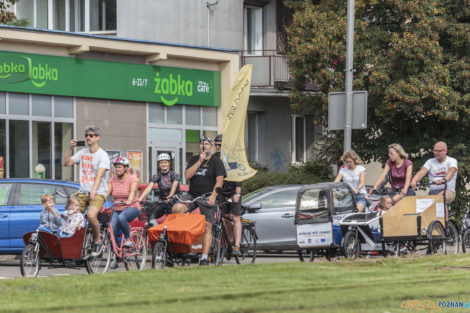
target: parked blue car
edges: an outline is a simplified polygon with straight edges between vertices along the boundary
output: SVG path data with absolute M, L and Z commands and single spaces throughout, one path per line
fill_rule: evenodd
M 79 189 L 79 184 L 75 182 L 69 182 L 54 180 L 20 179 L 0 179 L 0 254 L 20 254 L 25 246 L 22 238 L 23 234 L 33 231 L 39 226 L 39 219 L 40 213 L 44 208 L 41 202 L 41 197 L 43 193 L 55 194 L 56 206 L 59 212 L 63 213 L 67 198 Z M 105 204 L 109 206 L 109 203 Z

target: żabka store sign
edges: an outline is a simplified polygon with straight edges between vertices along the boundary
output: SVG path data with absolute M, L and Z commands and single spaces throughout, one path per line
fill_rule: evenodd
M 5 52 L 0 51 L 0 91 L 46 94 L 83 97 L 152 102 L 160 102 L 170 106 L 177 103 L 181 104 L 211 106 L 220 106 L 220 72 L 157 66 L 122 63 L 84 59 Z

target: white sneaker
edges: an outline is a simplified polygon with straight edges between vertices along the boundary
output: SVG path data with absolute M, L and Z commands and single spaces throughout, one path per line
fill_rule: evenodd
M 110 265 L 110 269 L 114 269 L 118 268 L 118 264 L 115 258 L 114 257 Z

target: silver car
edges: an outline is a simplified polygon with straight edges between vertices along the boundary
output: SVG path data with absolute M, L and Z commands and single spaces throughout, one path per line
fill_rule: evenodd
M 297 250 L 296 233 L 296 228 L 294 224 L 296 198 L 297 192 L 303 185 L 281 185 L 263 188 L 243 196 L 242 204 L 246 211 L 243 216 L 256 222 L 256 231 L 258 236 L 257 245 L 257 249 L 266 251 L 271 250 L 279 251 L 286 250 Z

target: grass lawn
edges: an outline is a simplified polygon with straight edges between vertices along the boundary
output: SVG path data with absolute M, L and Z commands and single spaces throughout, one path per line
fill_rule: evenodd
M 381 312 L 470 312 L 470 309 L 430 308 L 419 307 L 409 308 L 400 307 L 407 300 L 470 301 L 470 255 L 438 255 L 416 258 L 392 258 L 355 261 L 271 264 L 256 264 L 241 266 L 171 268 L 159 271 L 147 270 L 140 272 L 118 272 L 101 275 L 80 275 L 6 280 L 0 281 L 0 312 L 197 312 Z

